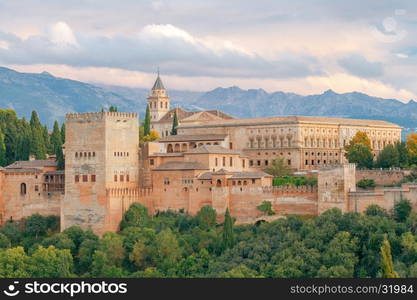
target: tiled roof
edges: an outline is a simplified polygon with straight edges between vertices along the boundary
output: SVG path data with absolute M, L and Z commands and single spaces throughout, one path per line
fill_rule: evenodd
M 42 173 L 42 171 L 41 169 L 33 168 L 5 168 L 3 171 L 6 173 Z
M 55 167 L 57 166 L 57 162 L 53 160 L 30 160 L 28 161 L 17 161 L 5 167 L 6 169 L 13 168 L 30 168 L 49 167 Z
M 48 171 L 43 174 L 47 175 L 64 175 L 65 173 L 65 171 L 63 170 L 57 170 L 53 171 Z
M 234 119 L 233 117 L 225 113 L 218 110 L 200 111 L 188 111 L 179 107 L 172 109 L 165 114 L 160 120 L 153 123 L 168 123 L 173 121 L 174 112 L 176 111 L 178 120 L 183 122 L 192 121 L 202 121 L 206 122 L 211 121 L 220 121 L 224 119 Z
M 172 135 L 165 137 L 159 139 L 158 142 L 178 142 L 197 141 L 219 141 L 223 140 L 228 136 L 225 134 L 201 134 L 199 135 Z
M 247 125 L 251 126 L 256 125 L 287 124 L 311 123 L 322 124 L 347 125 L 358 126 L 372 126 L 391 127 L 395 127 L 400 128 L 400 126 L 396 124 L 385 121 L 379 120 L 364 120 L 360 119 L 338 118 L 323 117 L 303 116 L 282 116 L 280 117 L 250 118 L 244 119 L 226 119 L 215 121 L 208 121 L 203 124 L 181 124 L 179 128 L 208 127 L 231 126 L 238 126 Z
M 188 154 L 200 154 L 204 153 L 221 154 L 240 154 L 240 152 L 238 151 L 233 150 L 225 148 L 219 145 L 203 145 L 188 151 L 190 152 L 185 152 Z
M 209 169 L 200 163 L 196 162 L 179 162 L 173 161 L 171 162 L 167 162 L 152 170 L 155 171 L 174 170 L 205 170 Z
M 233 175 L 229 178 L 234 179 L 254 179 L 266 177 L 272 177 L 272 176 L 266 173 L 261 171 L 247 172 L 231 172 L 223 169 L 216 172 L 207 172 L 203 173 L 198 177 L 199 179 L 208 180 L 212 179 L 213 174 L 214 175 Z

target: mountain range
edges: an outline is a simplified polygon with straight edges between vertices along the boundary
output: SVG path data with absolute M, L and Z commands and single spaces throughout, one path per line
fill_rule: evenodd
M 198 92 L 174 90 L 168 89 L 173 106 L 180 106 L 189 110 L 218 109 L 239 118 L 289 115 L 322 116 L 386 120 L 403 126 L 405 132 L 414 131 L 417 127 L 417 102 L 411 100 L 407 103 L 392 99 L 379 98 L 356 92 L 344 93 L 340 94 L 330 90 L 321 94 L 305 96 L 293 93 L 277 92 L 269 93 L 262 89 L 253 89 L 245 90 L 235 86 L 225 88 L 220 87 L 207 92 Z M 54 120 L 62 121 L 66 112 L 79 112 L 98 111 L 111 105 L 117 106 L 120 111 L 136 112 L 142 114 L 146 106 L 146 99 L 149 89 L 94 84 L 56 77 L 46 72 L 40 73 L 21 73 L 8 68 L 0 67 L 0 108 L 13 108 L 19 116 L 29 117 L 32 110 L 38 111 L 41 120 L 50 126 Z

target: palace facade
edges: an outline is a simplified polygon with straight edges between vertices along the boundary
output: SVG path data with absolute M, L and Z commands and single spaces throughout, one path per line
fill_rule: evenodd
M 0 222 L 22 219 L 34 213 L 61 215 L 61 230 L 75 225 L 91 229 L 98 234 L 117 230 L 124 213 L 134 201 L 145 205 L 151 213 L 164 210 L 184 210 L 194 215 L 206 204 L 216 209 L 220 221 L 227 207 L 239 223 L 271 218 L 263 215 L 256 207 L 265 201 L 270 201 L 277 217 L 289 214 L 303 214 L 316 215 L 330 208 L 337 207 L 344 211 L 363 211 L 370 204 L 377 204 L 389 210 L 404 195 L 413 202 L 413 208 L 417 210 L 417 187 L 410 186 L 388 189 L 380 189 L 365 193 L 356 190 L 357 172 L 354 165 L 347 163 L 344 158 L 344 147 L 359 130 L 366 132 L 370 138 L 375 156 L 385 146 L 400 140 L 401 128 L 389 122 L 332 118 L 295 116 L 246 119 L 236 119 L 219 111 L 207 111 L 191 112 L 178 108 L 170 109 L 170 101 L 159 74 L 148 98 L 153 129 L 160 132 L 161 138 L 154 142 L 139 144 L 139 120 L 137 114 L 117 112 L 73 113 L 66 115 L 65 171 L 57 171 L 55 161 L 32 160 L 27 162 L 17 162 L 0 170 Z M 289 168 L 310 173 L 318 177 L 318 185 L 301 187 L 272 187 L 272 177 L 264 172 L 276 157 L 282 157 Z M 176 135 L 170 135 L 173 112 L 177 112 L 179 123 Z M 376 178 L 389 178 L 376 174 Z

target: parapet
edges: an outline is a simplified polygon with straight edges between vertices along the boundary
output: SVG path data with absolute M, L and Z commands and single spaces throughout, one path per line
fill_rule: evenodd
M 307 193 L 316 192 L 317 190 L 317 186 L 305 185 L 303 186 L 274 186 L 262 187 L 264 193 Z
M 111 117 L 126 118 L 138 118 L 138 114 L 136 113 L 115 112 L 89 112 L 87 113 L 70 113 L 66 114 L 66 121 L 73 120 L 101 120 L 105 118 Z

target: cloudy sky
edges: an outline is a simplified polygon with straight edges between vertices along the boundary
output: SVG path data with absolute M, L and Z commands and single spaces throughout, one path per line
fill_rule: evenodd
M 155 72 L 159 66 L 165 85 L 170 89 L 207 90 L 220 86 L 225 87 L 236 85 L 242 88 L 262 88 L 268 91 L 283 91 L 304 94 L 320 93 L 328 89 L 338 92 L 361 91 L 371 95 L 402 100 L 417 99 L 417 1 L 354 0 L 346 1 L 324 0 L 203 0 L 156 0 L 152 1 L 130 0 L 0 0 L 0 65 L 27 72 L 41 72 L 45 70 L 55 75 L 84 81 L 136 87 L 150 87 L 155 79 Z

